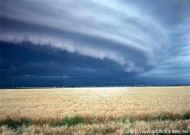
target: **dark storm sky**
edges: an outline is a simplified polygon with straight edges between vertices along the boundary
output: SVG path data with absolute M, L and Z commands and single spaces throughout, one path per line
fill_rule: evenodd
M 116 0 L 45 0 L 41 1 L 37 0 L 0 0 L 0 87 L 25 86 L 25 87 L 34 86 L 87 86 L 128 85 L 157 85 L 180 84 L 190 84 L 190 0 Z

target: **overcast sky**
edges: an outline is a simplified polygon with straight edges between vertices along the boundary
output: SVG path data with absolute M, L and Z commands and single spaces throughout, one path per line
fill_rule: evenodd
M 95 85 L 99 86 L 106 85 L 151 85 L 186 84 L 190 83 L 190 0 L 116 0 L 45 0 L 41 1 L 37 0 L 0 0 L 0 57 L 0 71 L 1 75 L 0 82 L 0 87 L 23 86 L 80 86 Z

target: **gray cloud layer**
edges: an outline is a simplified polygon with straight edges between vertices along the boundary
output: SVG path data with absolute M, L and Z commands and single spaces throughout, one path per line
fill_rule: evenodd
M 74 1 L 59 0 L 55 1 L 51 0 L 47 1 L 40 1 L 35 0 L 31 1 L 22 0 L 12 1 L 8 0 L 1 2 L 3 5 L 1 12 L 2 27 L 1 36 L 1 41 L 18 42 L 29 41 L 37 45 L 48 45 L 75 53 L 100 59 L 110 59 L 120 64 L 126 72 L 142 72 L 155 66 L 163 59 L 169 46 L 167 33 L 163 27 L 149 15 L 144 14 L 137 8 L 133 7 L 126 3 L 106 0 L 107 1 L 92 1 L 81 0 L 79 4 Z
M 28 41 L 36 45 L 47 45 L 65 50 L 72 53 L 78 53 L 82 55 L 92 57 L 98 59 L 108 59 L 117 62 L 127 72 L 131 72 L 142 73 L 151 69 L 156 68 L 144 74 L 145 76 L 169 73 L 168 70 L 174 69 L 182 73 L 185 67 L 188 72 L 190 68 L 186 65 L 190 63 L 190 50 L 189 46 L 190 42 L 189 38 L 190 32 L 188 24 L 189 22 L 188 13 L 190 9 L 188 1 L 165 0 L 164 2 L 159 0 L 154 1 L 146 0 L 137 1 L 129 0 L 122 0 L 118 1 L 108 0 L 82 0 L 78 1 L 72 0 L 48 0 L 44 1 L 32 0 L 0 0 L 2 7 L 0 10 L 1 27 L 0 40 L 17 43 Z
M 173 28 L 173 29 L 171 34 L 173 38 L 172 47 L 168 53 L 168 55 L 167 59 L 163 60 L 161 64 L 156 67 L 152 70 L 146 73 L 142 74 L 142 76 L 155 76 L 161 78 L 166 78 L 170 79 L 170 78 L 182 80 L 190 81 L 190 25 L 186 25 L 189 23 L 182 23 Z

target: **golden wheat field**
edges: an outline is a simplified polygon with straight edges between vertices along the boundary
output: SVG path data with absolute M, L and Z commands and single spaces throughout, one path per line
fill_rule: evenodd
M 32 89 L 0 90 L 0 134 L 39 134 L 50 135 L 52 134 L 56 135 L 69 134 L 79 135 L 98 134 L 113 134 L 117 135 L 124 134 L 142 134 L 141 131 L 146 131 L 144 134 L 155 134 L 158 132 L 179 132 L 178 135 L 183 131 L 189 134 L 190 132 L 190 87 L 186 86 L 182 87 L 118 87 L 84 88 L 62 88 L 40 89 Z

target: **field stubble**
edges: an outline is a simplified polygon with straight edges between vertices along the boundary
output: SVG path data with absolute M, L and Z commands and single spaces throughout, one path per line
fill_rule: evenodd
M 186 120 L 182 117 L 185 113 L 190 112 L 190 87 L 109 87 L 104 88 L 68 88 L 46 89 L 28 89 L 6 90 L 0 90 L 0 121 L 2 121 L 9 117 L 16 120 L 20 118 L 25 117 L 31 120 L 33 124 L 27 127 L 23 126 L 20 127 L 15 130 L 10 129 L 6 125 L 2 125 L 0 129 L 0 134 L 14 134 L 15 132 L 25 134 L 67 134 L 71 133 L 76 134 L 124 134 L 126 129 L 141 130 L 170 129 L 178 130 L 185 129 L 190 130 L 190 124 L 189 115 Z M 68 126 L 67 124 L 63 126 L 53 126 L 49 123 L 56 123 L 66 117 L 74 117 L 79 116 L 85 119 L 85 123 Z

